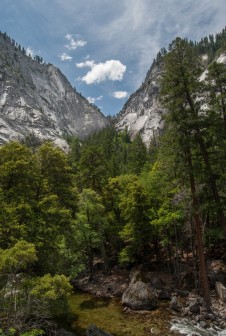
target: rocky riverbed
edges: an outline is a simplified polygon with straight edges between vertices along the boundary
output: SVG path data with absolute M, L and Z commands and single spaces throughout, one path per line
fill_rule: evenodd
M 164 332 L 169 331 L 164 335 L 170 335 L 170 322 L 173 326 L 171 332 L 178 334 L 181 333 L 188 336 L 189 332 L 183 331 L 191 325 L 199 330 L 190 335 L 218 335 L 226 329 L 226 305 L 217 296 L 215 290 L 211 290 L 212 312 L 210 313 L 205 310 L 203 299 L 196 294 L 195 291 L 189 291 L 184 288 L 182 290 L 176 288 L 174 280 L 172 276 L 166 272 L 158 272 L 158 271 L 142 273 L 137 269 L 131 271 L 121 270 L 114 268 L 109 276 L 100 271 L 96 272 L 92 279 L 86 274 L 76 279 L 73 283 L 75 288 L 93 295 L 100 298 L 118 298 L 117 305 L 121 310 L 124 319 L 128 320 L 128 316 L 144 316 L 143 325 L 146 318 L 149 326 L 143 327 L 143 331 L 134 335 L 158 335 L 159 325 L 161 325 L 160 321 L 165 321 L 167 316 L 167 326 Z M 155 312 L 159 312 L 159 308 L 161 312 L 158 328 L 152 328 L 153 321 L 150 319 L 150 315 L 154 316 Z M 112 333 L 115 335 L 127 335 L 126 333 Z M 168 300 L 163 303 L 162 299 Z M 131 330 L 128 335 L 132 335 Z M 163 331 L 159 332 L 163 335 Z M 187 323 L 186 327 L 183 326 Z M 124 308 L 122 307 L 123 302 Z

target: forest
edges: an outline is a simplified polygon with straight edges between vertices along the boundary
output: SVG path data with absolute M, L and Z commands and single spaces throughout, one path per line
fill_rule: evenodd
M 201 76 L 206 68 L 199 49 L 204 46 L 216 56 L 225 48 L 207 48 L 208 40 L 197 46 L 185 39 L 178 38 L 170 45 L 169 50 L 157 58 L 164 68 L 160 84 L 160 102 L 168 109 L 163 134 L 157 139 L 151 139 L 148 148 L 143 142 L 140 133 L 133 140 L 127 131 L 119 133 L 111 126 L 83 140 L 72 137 L 66 137 L 71 149 L 67 153 L 47 142 L 41 143 L 32 135 L 20 142 L 10 142 L 0 147 L 0 287 L 0 321 L 2 335 L 32 335 L 51 334 L 55 319 L 67 305 L 67 298 L 73 290 L 69 281 L 85 270 L 92 279 L 95 259 L 101 259 L 105 272 L 109 273 L 114 265 L 127 268 L 140 264 L 148 268 L 152 261 L 165 264 L 179 284 L 182 262 L 187 254 L 191 254 L 193 259 L 194 286 L 204 297 L 208 310 L 211 306 L 208 279 L 205 259 L 221 250 L 225 255 L 226 223 L 225 211 L 226 200 L 226 66 L 211 59 L 202 81 Z

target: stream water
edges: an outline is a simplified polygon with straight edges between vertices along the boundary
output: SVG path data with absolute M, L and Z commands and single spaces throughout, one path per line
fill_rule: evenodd
M 111 299 L 102 298 L 98 298 L 86 293 L 76 293 L 70 298 L 69 303 L 73 321 L 71 326 L 78 336 L 85 336 L 85 331 L 90 324 L 94 324 L 105 331 L 115 336 L 148 336 L 146 335 L 159 336 L 182 335 L 217 336 L 226 336 L 226 331 L 221 331 L 218 329 L 209 329 L 207 330 L 193 325 L 192 322 L 187 319 L 177 318 L 172 313 L 168 307 L 169 303 L 163 302 L 160 305 L 158 309 L 148 312 L 124 312 L 120 300 L 115 298 Z

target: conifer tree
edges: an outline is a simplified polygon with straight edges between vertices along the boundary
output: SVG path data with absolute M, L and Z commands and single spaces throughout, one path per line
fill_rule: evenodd
M 200 214 L 200 207 L 197 195 L 194 162 L 194 158 L 192 154 L 192 148 L 195 142 L 199 145 L 200 151 L 206 166 L 207 172 L 212 183 L 212 187 L 216 187 L 211 168 L 208 155 L 206 149 L 201 133 L 200 126 L 199 114 L 202 102 L 197 98 L 200 96 L 201 86 L 199 79 L 202 70 L 194 50 L 188 41 L 178 38 L 170 45 L 170 51 L 165 57 L 165 70 L 161 84 L 161 89 L 162 103 L 169 109 L 168 127 L 173 127 L 177 133 L 178 146 L 184 161 L 190 186 L 193 209 L 193 216 L 195 224 L 199 258 L 200 264 L 201 281 L 203 293 L 208 311 L 210 308 L 210 299 L 208 283 L 202 239 L 202 224 Z

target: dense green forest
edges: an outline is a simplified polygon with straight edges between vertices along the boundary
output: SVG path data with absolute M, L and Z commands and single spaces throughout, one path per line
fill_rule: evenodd
M 48 142 L 40 144 L 30 137 L 22 143 L 12 142 L 0 147 L 0 262 L 1 306 L 0 310 L 1 334 L 39 335 L 52 329 L 52 318 L 58 316 L 64 304 L 66 311 L 67 297 L 72 291 L 70 280 L 85 269 L 93 277 L 95 259 L 101 259 L 106 273 L 115 265 L 128 268 L 140 264 L 148 268 L 153 261 L 166 265 L 179 284 L 182 263 L 185 254 L 191 253 L 193 257 L 192 270 L 195 277 L 194 287 L 201 290 L 208 308 L 210 304 L 209 289 L 204 258 L 221 245 L 225 252 L 226 226 L 225 209 L 226 203 L 226 67 L 222 63 L 210 62 L 206 77 L 201 82 L 200 77 L 205 69 L 200 52 L 210 50 L 216 52 L 220 38 L 196 44 L 178 38 L 170 44 L 169 52 L 163 54 L 158 61 L 163 63 L 163 73 L 160 85 L 161 91 L 161 103 L 168 109 L 164 132 L 157 142 L 152 140 L 147 148 L 139 134 L 132 140 L 127 131 L 119 133 L 111 126 L 83 140 L 71 137 L 67 139 L 70 146 L 70 153 L 65 153 Z M 206 49 L 197 52 L 197 47 Z

